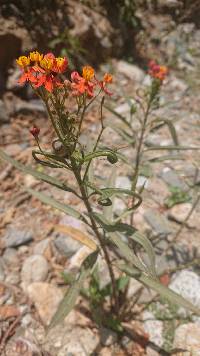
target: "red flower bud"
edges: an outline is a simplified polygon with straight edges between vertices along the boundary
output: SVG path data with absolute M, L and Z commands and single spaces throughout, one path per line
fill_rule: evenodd
M 34 138 L 37 138 L 40 132 L 40 129 L 37 127 L 35 126 L 30 129 L 30 133 L 32 134 Z

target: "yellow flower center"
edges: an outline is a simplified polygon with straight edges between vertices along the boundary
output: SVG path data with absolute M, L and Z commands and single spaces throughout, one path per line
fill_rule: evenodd
M 45 70 L 50 71 L 52 68 L 54 64 L 54 60 L 51 58 L 42 58 L 44 59 L 40 60 L 40 66 Z
M 112 83 L 113 78 L 111 74 L 109 73 L 105 73 L 104 78 L 103 76 L 103 81 L 107 83 Z
M 37 51 L 33 51 L 32 53 L 31 51 L 29 57 L 32 62 L 39 62 L 43 59 L 43 55 L 41 54 Z
M 57 57 L 56 60 L 56 66 L 57 64 L 58 68 L 62 68 L 62 67 L 65 63 L 66 59 L 65 61 L 65 58 L 61 57 Z
M 29 65 L 30 65 L 30 58 L 26 56 L 20 56 L 16 61 L 18 65 L 24 68 L 25 67 Z
M 89 81 L 93 79 L 94 77 L 94 69 L 90 66 L 84 66 L 82 71 L 82 75 L 85 80 Z

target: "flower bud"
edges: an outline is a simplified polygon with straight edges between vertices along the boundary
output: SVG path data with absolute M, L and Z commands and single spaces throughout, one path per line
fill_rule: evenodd
M 30 133 L 32 134 L 34 138 L 37 138 L 40 132 L 40 129 L 37 127 L 35 126 L 30 129 Z

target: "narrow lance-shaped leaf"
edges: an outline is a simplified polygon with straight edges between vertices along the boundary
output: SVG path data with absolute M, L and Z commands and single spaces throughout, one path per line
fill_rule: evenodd
M 34 169 L 30 166 L 28 165 L 26 166 L 20 162 L 19 162 L 8 155 L 2 150 L 0 148 L 0 157 L 1 159 L 6 161 L 13 165 L 13 166 L 21 171 L 25 174 L 29 174 L 36 178 L 37 179 L 45 182 L 57 187 L 58 188 L 63 190 L 66 191 L 72 192 L 77 195 L 77 194 L 74 190 L 69 187 L 64 183 L 61 182 L 57 179 L 53 177 L 38 171 Z
M 179 145 L 175 146 L 171 145 L 167 146 L 163 145 L 164 146 L 159 145 L 155 145 L 145 149 L 144 151 L 159 150 L 200 150 L 200 147 L 188 146 L 183 146 Z
M 115 186 L 116 176 L 116 170 L 115 165 L 111 173 L 106 182 L 106 186 L 109 188 L 113 186 Z M 103 213 L 104 217 L 108 219 L 108 220 L 112 220 L 113 218 L 113 206 L 111 205 L 109 206 L 103 206 Z M 91 182 L 90 179 L 89 181 Z
M 200 316 L 200 309 L 195 306 L 180 295 L 168 288 L 161 284 L 159 281 L 147 276 L 143 273 L 137 273 L 136 269 L 131 269 L 133 268 L 123 263 L 118 262 L 116 264 L 120 270 L 124 272 L 128 275 L 136 279 L 143 284 L 148 287 L 156 291 L 160 296 L 164 298 L 169 302 L 185 308 Z
M 30 188 L 26 188 L 26 192 L 27 191 L 41 201 L 46 204 L 61 211 L 74 217 L 85 221 L 86 219 L 77 211 L 75 209 L 68 206 L 64 204 L 59 202 L 55 199 L 41 192 L 36 191 Z
M 73 308 L 80 293 L 82 287 L 85 280 L 89 275 L 97 259 L 98 253 L 99 252 L 95 251 L 86 258 L 82 264 L 79 276 L 73 284 L 68 290 L 66 294 L 60 304 L 54 316 L 53 317 L 48 329 L 54 328 L 57 324 L 61 323 Z
M 131 226 L 127 224 L 123 223 L 119 223 L 113 224 L 108 222 L 107 219 L 100 214 L 95 213 L 93 215 L 97 222 L 102 226 L 105 231 L 107 231 L 110 238 L 113 243 L 118 247 L 120 251 L 122 256 L 133 265 L 134 265 L 141 271 L 145 271 L 149 276 L 149 274 L 155 278 L 156 278 L 155 257 L 154 251 L 150 241 L 145 236 L 141 234 L 137 231 Z M 126 234 L 130 238 L 131 238 L 142 246 L 146 252 L 148 256 L 149 260 L 149 266 L 143 261 L 140 260 L 137 256 L 122 239 L 122 233 Z
M 105 231 L 107 231 L 111 242 L 116 246 L 117 246 L 122 256 L 128 261 L 132 264 L 136 266 L 140 271 L 144 271 L 147 272 L 146 266 L 144 265 L 143 264 L 135 254 L 129 247 L 122 239 L 120 235 L 117 233 L 111 232 L 112 230 L 112 226 L 108 224 L 108 223 L 105 218 L 101 215 L 94 212 L 93 216 L 96 220 L 102 227 Z M 121 227 L 122 229 L 124 224 L 115 224 L 117 225 L 116 230 L 117 230 Z
M 71 226 L 61 225 L 56 225 L 55 228 L 55 230 L 68 235 L 74 239 L 80 242 L 91 249 L 92 250 L 96 250 L 97 248 L 97 244 L 85 233 L 80 230 L 75 228 Z
M 163 123 L 167 125 L 171 135 L 174 142 L 174 144 L 178 146 L 179 144 L 178 138 L 175 127 L 171 120 L 164 118 L 157 118 L 157 119 L 153 121 L 155 122 L 165 122 Z
M 137 231 L 130 235 L 131 240 L 132 239 L 141 245 L 142 245 L 148 256 L 150 264 L 148 266 L 151 272 L 154 277 L 156 276 L 155 258 L 155 255 L 153 247 L 151 243 L 147 237 L 142 234 L 138 231 Z

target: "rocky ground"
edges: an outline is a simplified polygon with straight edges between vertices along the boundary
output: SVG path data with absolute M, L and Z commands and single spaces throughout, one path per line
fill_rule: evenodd
M 69 236 L 61 234 L 54 228 L 59 224 L 70 226 L 86 231 L 84 226 L 77 220 L 49 207 L 44 205 L 25 190 L 30 187 L 50 194 L 81 211 L 83 207 L 71 193 L 64 194 L 41 183 L 29 175 L 23 175 L 9 164 L 0 160 L 0 238 L 0 354 L 9 356 L 17 355 L 75 356 L 98 355 L 102 356 L 117 355 L 145 355 L 149 356 L 166 355 L 184 355 L 200 355 L 200 319 L 183 310 L 172 305 L 168 307 L 151 292 L 147 290 L 143 291 L 139 304 L 137 317 L 124 324 L 125 334 L 121 336 L 109 329 L 103 327 L 99 330 L 89 315 L 81 297 L 74 311 L 70 313 L 63 324 L 58 326 L 46 335 L 45 330 L 67 287 L 62 276 L 63 271 L 76 271 L 89 250 Z M 200 284 L 199 263 L 194 265 L 194 260 L 198 259 L 200 254 L 200 204 L 196 205 L 189 219 L 185 221 L 196 201 L 200 182 L 199 159 L 199 150 L 185 150 L 178 153 L 178 160 L 171 152 L 147 151 L 147 158 L 160 157 L 165 154 L 170 155 L 170 159 L 145 165 L 139 179 L 139 186 L 145 185 L 142 204 L 135 215 L 135 226 L 149 236 L 154 242 L 157 255 L 157 268 L 159 273 L 168 271 L 167 278 L 163 282 L 200 308 Z M 155 43 L 155 33 L 160 33 L 159 53 L 170 65 L 170 74 L 162 90 L 161 97 L 162 106 L 156 113 L 157 117 L 170 119 L 174 123 L 181 145 L 200 147 L 199 84 L 199 75 L 200 31 L 190 24 L 183 24 L 167 33 L 163 21 L 156 21 L 156 30 L 151 32 L 151 43 Z M 31 153 L 34 142 L 30 136 L 29 128 L 36 123 L 41 129 L 42 145 L 47 147 L 53 135 L 43 105 L 28 89 L 20 90 L 16 83 L 19 72 L 11 67 L 6 82 L 6 89 L 0 101 L 0 146 L 11 156 L 22 162 L 35 166 Z M 125 97 L 134 98 L 137 88 L 149 84 L 149 77 L 139 64 L 134 65 L 122 60 L 110 59 L 107 65 L 103 65 L 100 70 L 111 69 L 115 77 L 113 88 L 114 95 L 110 103 L 118 113 L 127 116 L 130 110 Z M 160 126 L 146 138 L 146 148 L 156 145 L 169 145 L 173 143 L 166 126 Z M 88 139 L 88 133 L 95 135 L 99 127 L 97 108 L 94 106 L 91 113 L 87 115 L 82 139 L 83 143 Z M 117 169 L 119 176 L 116 181 L 116 186 L 129 188 L 131 169 L 118 162 Z M 108 126 L 103 138 L 105 143 L 110 143 L 112 136 L 112 145 L 119 145 L 123 142 L 113 129 Z M 110 174 L 110 166 L 102 160 L 97 168 L 97 175 L 103 179 Z M 116 116 L 105 110 L 104 117 L 107 125 L 122 125 Z M 132 279 L 129 288 L 129 297 L 133 299 L 141 289 L 141 285 Z M 104 263 L 100 260 L 102 284 L 108 283 L 108 273 Z M 122 211 L 124 202 L 116 199 L 114 203 L 115 212 Z M 164 250 L 168 248 L 170 241 L 177 235 L 177 241 L 168 252 L 161 257 Z M 126 154 L 134 160 L 134 151 L 126 148 Z M 66 178 L 73 187 L 74 182 L 70 174 Z M 155 49 L 152 45 L 148 52 L 154 53 Z M 180 264 L 184 264 L 185 268 L 179 269 Z M 148 302 L 154 297 L 154 302 Z

